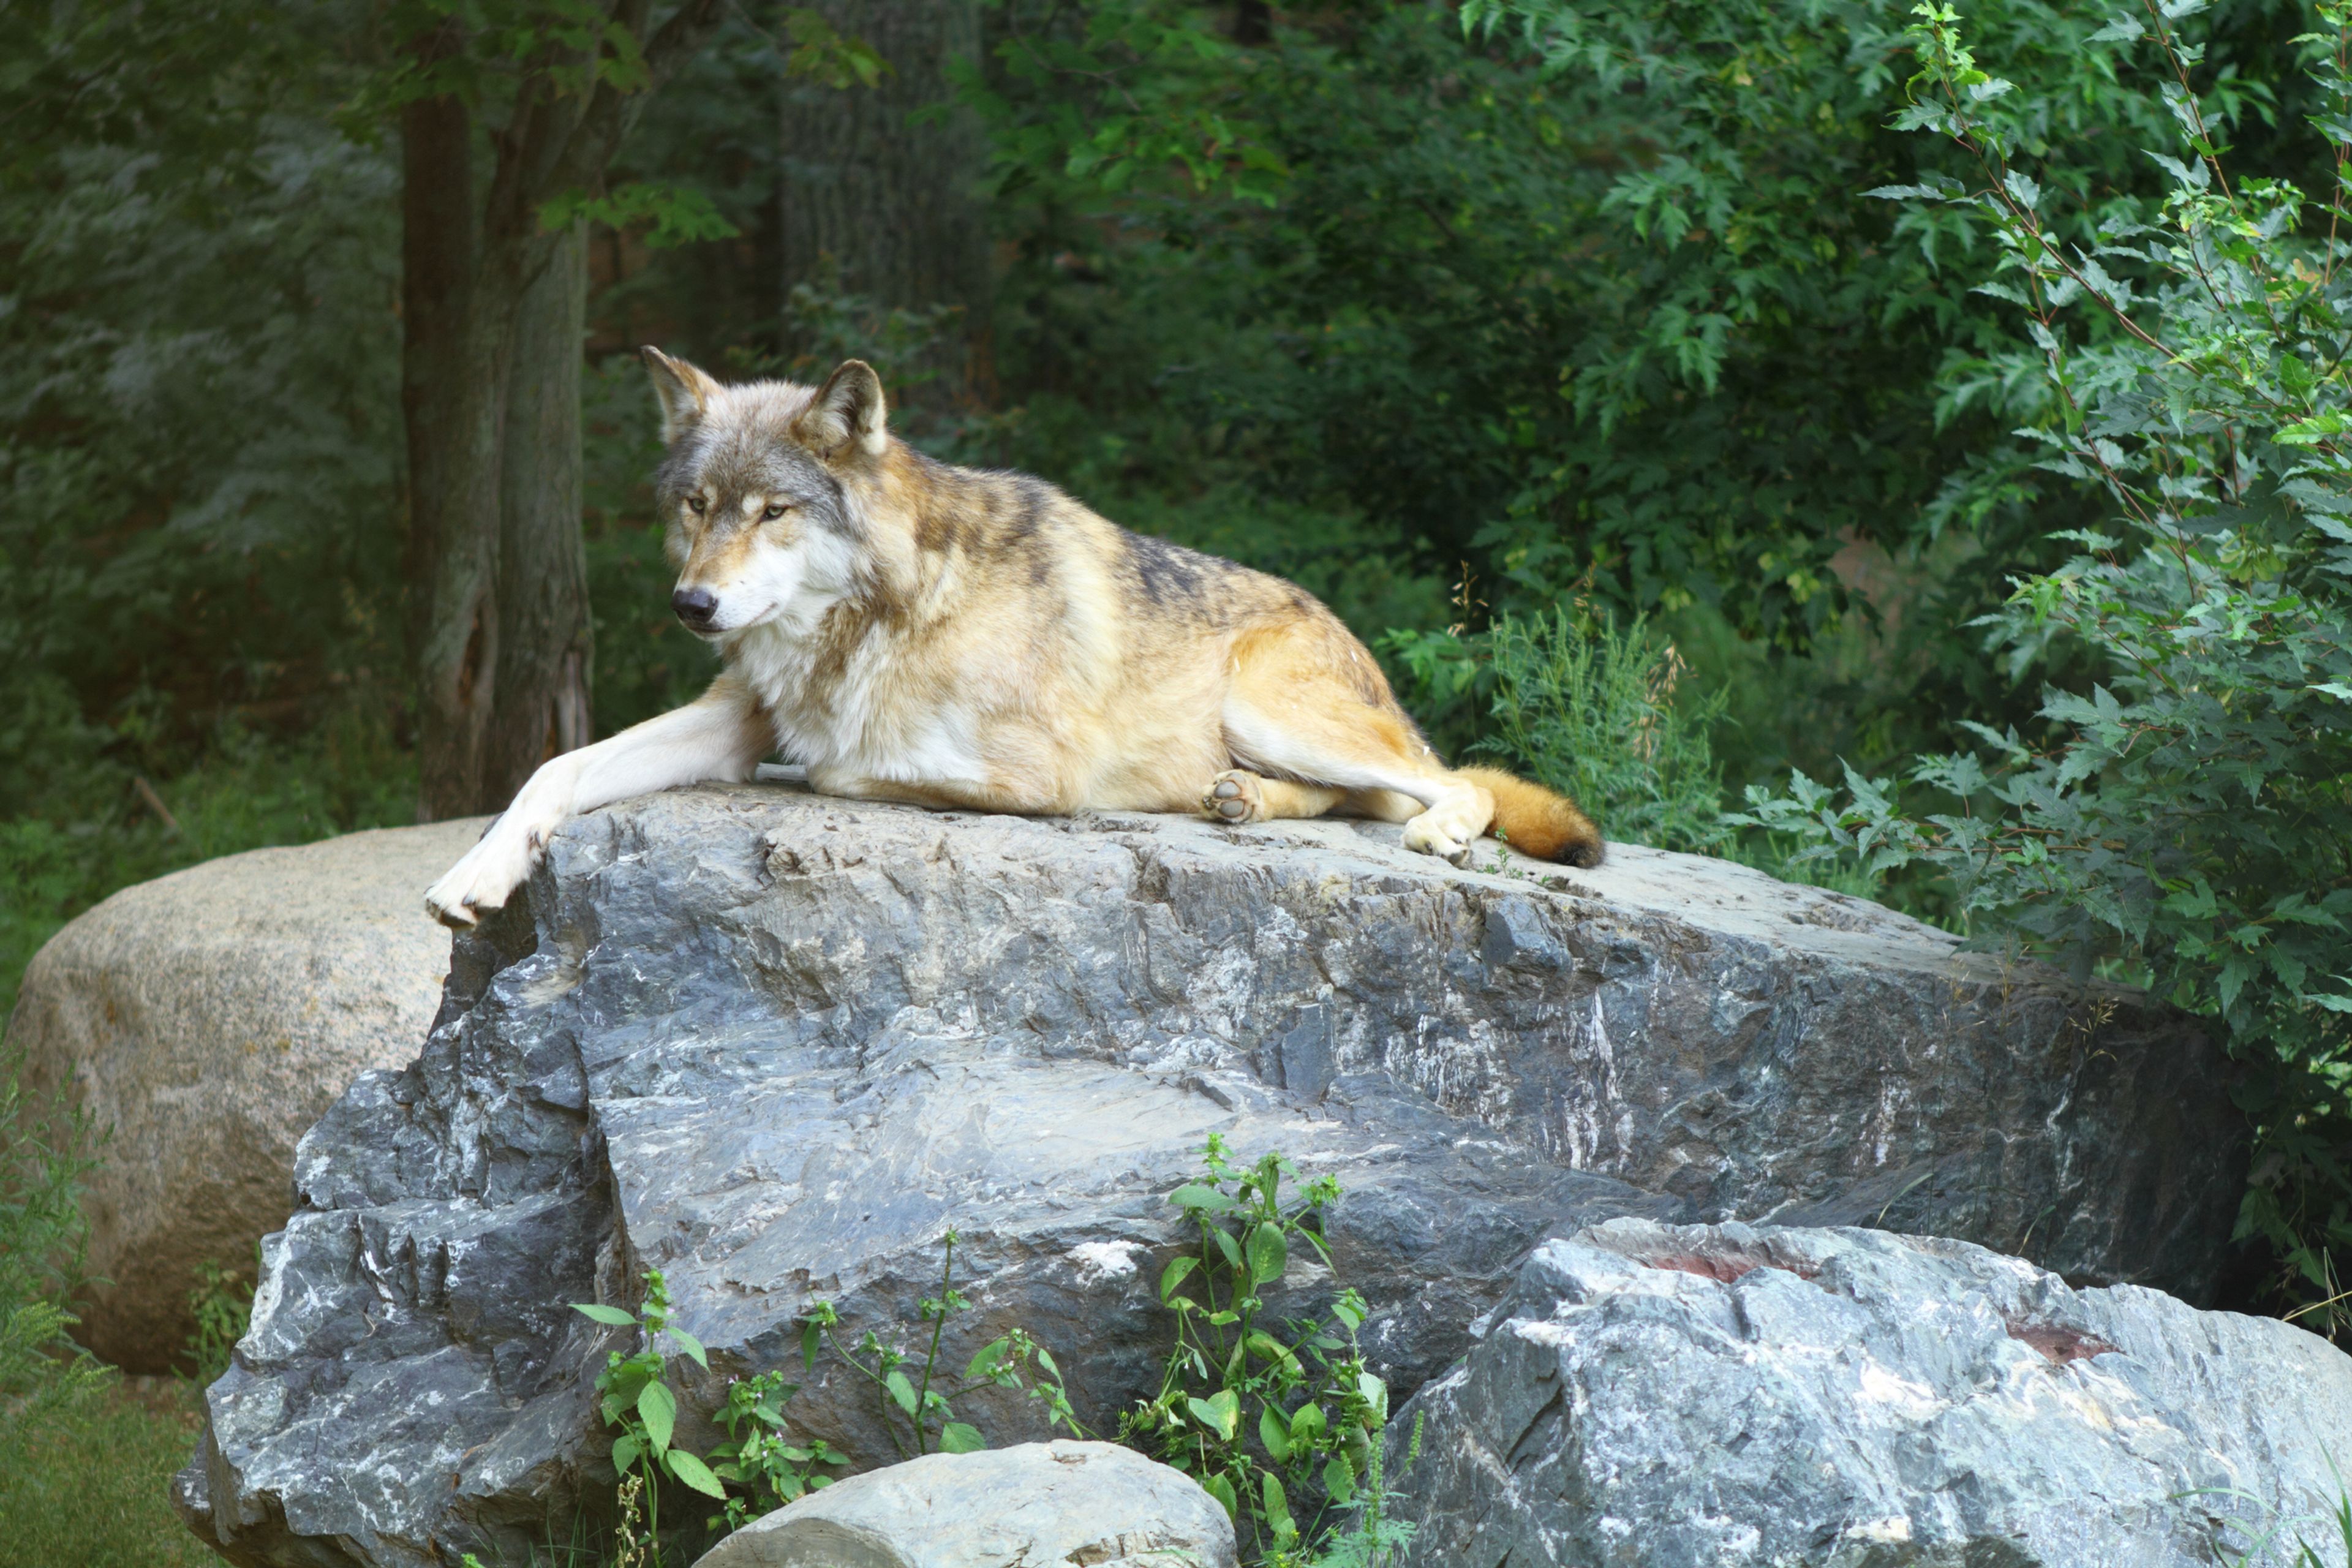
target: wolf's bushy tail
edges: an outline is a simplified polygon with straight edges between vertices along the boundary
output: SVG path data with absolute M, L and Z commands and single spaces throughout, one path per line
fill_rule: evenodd
M 1459 774 L 1490 792 L 1495 801 L 1494 832 L 1513 848 L 1529 856 L 1584 868 L 1600 866 L 1604 857 L 1604 843 L 1598 829 L 1572 801 L 1552 791 L 1500 770 L 1486 767 L 1469 767 L 1457 770 Z

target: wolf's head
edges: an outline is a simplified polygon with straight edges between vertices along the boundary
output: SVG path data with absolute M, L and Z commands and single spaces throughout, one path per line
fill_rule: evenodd
M 867 490 L 890 446 L 883 389 L 872 367 L 854 359 L 840 365 L 818 390 L 779 381 L 724 386 L 696 367 L 648 347 L 643 352 L 661 405 L 667 456 L 656 477 L 657 505 L 667 522 L 667 552 L 679 572 L 671 604 L 682 621 L 697 634 L 715 637 L 769 621 L 808 617 L 841 596 L 851 585 L 864 533 L 859 497 Z

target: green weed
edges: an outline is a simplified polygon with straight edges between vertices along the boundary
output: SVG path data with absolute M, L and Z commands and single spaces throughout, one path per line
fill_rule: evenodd
M 191 1380 L 198 1390 L 210 1385 L 226 1373 L 234 1349 L 249 1326 L 257 1267 L 253 1275 L 208 1263 L 199 1266 L 197 1285 L 187 1297 L 196 1326 L 183 1352 L 191 1365 Z
M 988 1386 L 1020 1392 L 1044 1405 L 1048 1428 L 1060 1427 L 1081 1438 L 1089 1436 L 1076 1419 L 1055 1357 L 1019 1327 L 984 1346 L 970 1359 L 961 1378 L 950 1378 L 939 1362 L 947 1319 L 970 1309 L 971 1301 L 952 1287 L 953 1252 L 960 1237 L 952 1228 L 944 1236 L 940 1295 L 921 1300 L 918 1314 L 931 1329 L 920 1355 L 866 1330 L 853 1349 L 841 1344 L 835 1310 L 828 1301 L 816 1302 L 803 1322 L 803 1363 L 814 1370 L 820 1342 L 829 1345 L 840 1360 L 874 1386 L 881 1419 L 901 1459 L 930 1452 L 969 1452 L 987 1446 L 978 1428 L 953 1419 L 953 1402 Z
M 1283 1189 L 1298 1173 L 1279 1152 L 1236 1166 L 1220 1136 L 1210 1136 L 1201 1175 L 1169 1197 L 1197 1227 L 1199 1247 L 1179 1255 L 1161 1274 L 1159 1299 L 1175 1313 L 1175 1337 L 1158 1393 L 1122 1417 L 1118 1438 L 1194 1477 L 1245 1532 L 1245 1552 L 1274 1563 L 1318 1541 L 1325 1509 L 1353 1502 L 1375 1468 L 1372 1454 L 1388 1416 L 1386 1386 L 1366 1365 L 1354 1337 L 1368 1310 L 1355 1290 L 1343 1288 L 1325 1316 L 1284 1321 L 1275 1332 L 1260 1291 L 1286 1278 L 1294 1245 L 1310 1247 L 1328 1266 L 1331 1257 L 1320 1233 L 1322 1212 L 1341 1192 L 1333 1178 L 1315 1178 L 1286 1200 Z
M 1465 749 L 1572 797 L 1599 822 L 1609 837 L 1672 849 L 1718 854 L 1730 845 L 1734 831 L 1724 824 L 1722 772 L 1713 759 L 1708 731 L 1725 713 L 1726 693 L 1686 689 L 1687 668 L 1676 648 L 1640 616 L 1621 626 L 1612 615 L 1580 603 L 1522 617 L 1506 614 L 1483 631 L 1395 632 L 1382 645 L 1409 671 L 1408 700 L 1477 737 Z

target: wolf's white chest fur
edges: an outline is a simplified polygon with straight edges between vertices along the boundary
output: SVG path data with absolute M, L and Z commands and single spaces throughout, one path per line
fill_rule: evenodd
M 780 751 L 815 770 L 838 772 L 872 780 L 908 783 L 980 781 L 987 776 L 971 713 L 958 706 L 940 707 L 919 701 L 905 679 L 896 638 L 881 626 L 869 626 L 833 679 L 820 689 L 815 679 L 813 626 L 780 618 L 749 629 L 730 650 L 730 664 L 755 692 L 773 721 Z

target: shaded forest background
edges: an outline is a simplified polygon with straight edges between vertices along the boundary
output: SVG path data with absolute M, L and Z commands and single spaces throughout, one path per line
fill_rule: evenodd
M 1117 521 L 1297 579 L 1374 644 L 1442 746 L 1542 752 L 1514 701 L 1594 645 L 1611 650 L 1621 698 L 1576 734 L 1674 774 L 1668 801 L 1625 782 L 1618 831 L 1834 881 L 1985 936 L 1963 887 L 1931 862 L 1796 861 L 1793 818 L 1722 821 L 1749 785 L 1888 772 L 1991 731 L 2047 749 L 2071 733 L 2049 700 L 2107 679 L 2097 639 L 1990 626 L 2019 581 L 2058 571 L 2117 507 L 2099 472 L 2053 463 L 2035 430 L 2070 429 L 2033 334 L 2038 298 L 1984 287 L 2014 248 L 1996 225 L 1881 190 L 1982 181 L 1965 137 L 1919 133 L 1921 47 L 1907 6 L 1865 0 L 1455 5 L 1347 0 L 1305 11 L 1157 0 L 831 0 L 814 7 L 493 3 L 176 0 L 89 8 L 47 0 L 0 15 L 0 979 L 2 1010 L 29 954 L 60 921 L 122 883 L 246 847 L 495 806 L 549 748 L 609 733 L 690 697 L 714 663 L 674 622 L 646 485 L 657 446 L 636 346 L 653 342 L 729 377 L 816 377 L 854 353 L 883 371 L 900 434 L 945 459 L 1036 471 Z M 2058 231 L 2088 241 L 2102 215 L 2165 200 L 2168 176 L 2145 150 L 2179 140 L 2166 59 L 2126 53 L 2103 8 L 1999 0 L 1971 9 L 1978 52 L 2031 87 L 2005 102 Z M 2232 158 L 2328 192 L 2338 160 L 2299 4 L 2228 0 L 2189 19 L 2194 99 Z M 2340 1071 L 2255 1109 L 2302 1138 L 2269 1169 L 2248 1299 L 2325 1298 L 2345 1229 Z M 514 329 L 493 395 L 463 357 L 420 353 L 421 247 L 463 231 L 470 267 L 508 237 L 553 304 Z M 584 116 L 614 100 L 611 156 L 530 202 L 499 185 L 536 103 Z M 509 443 L 460 485 L 419 462 L 418 426 L 477 393 Z M 463 540 L 524 674 L 448 674 L 480 650 L 442 605 Z M 2341 1062 L 2342 1030 L 2296 980 L 2297 1063 Z M 2316 902 L 2348 894 L 2342 837 L 2304 819 Z M 2171 984 L 2144 933 L 2081 960 Z M 466 723 L 520 739 L 513 756 L 446 763 Z M 468 104 L 421 177 L 420 105 Z M 504 486 L 509 517 L 464 535 L 449 509 Z M 691 12 L 696 30 L 660 57 L 658 26 Z M 2085 352 L 2127 334 L 2092 312 Z

